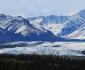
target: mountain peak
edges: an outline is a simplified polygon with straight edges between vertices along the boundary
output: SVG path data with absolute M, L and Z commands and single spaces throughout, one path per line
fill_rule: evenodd
M 13 19 L 20 21 L 25 20 L 24 18 L 20 16 L 17 16 Z
M 80 17 L 84 18 L 85 20 L 85 8 L 83 11 L 82 9 L 79 13 Z
M 4 14 L 0 14 L 0 19 L 6 19 L 6 15 Z

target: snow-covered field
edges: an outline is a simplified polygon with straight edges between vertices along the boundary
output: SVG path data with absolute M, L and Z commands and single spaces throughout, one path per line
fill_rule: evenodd
M 36 42 L 35 41 L 33 42 L 17 42 L 5 43 L 1 45 L 15 45 L 17 46 L 11 48 L 12 47 L 10 46 L 10 48 L 6 48 L 5 47 L 0 49 L 0 53 L 3 54 L 1 53 L 14 54 L 33 54 L 44 55 L 42 54 L 47 55 L 58 55 L 62 56 L 60 55 L 73 56 L 85 56 L 83 52 L 82 54 L 82 50 L 84 53 L 85 49 L 85 42 L 44 42 L 40 41 Z M 25 44 L 26 44 L 26 45 L 22 47 L 18 46 L 17 45 L 18 44 L 23 44 L 21 43 Z

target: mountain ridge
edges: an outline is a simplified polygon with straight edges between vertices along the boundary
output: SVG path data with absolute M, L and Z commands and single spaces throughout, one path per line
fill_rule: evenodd
M 85 30 L 85 10 L 81 10 L 83 11 L 78 12 L 75 14 L 71 16 L 54 16 L 56 15 L 45 16 L 26 18 L 20 17 L 22 16 L 17 16 L 13 17 L 8 15 L 0 14 L 0 38 L 3 38 L 0 41 L 5 40 L 7 41 L 8 40 L 7 37 L 11 40 L 9 41 L 14 40 L 13 38 L 15 37 L 15 41 L 18 40 L 26 40 L 35 41 L 35 40 L 39 41 L 37 40 L 42 41 L 64 41 L 68 40 L 66 41 L 75 40 L 73 41 L 77 40 L 81 40 L 84 41 L 85 39 L 85 32 L 84 34 Z

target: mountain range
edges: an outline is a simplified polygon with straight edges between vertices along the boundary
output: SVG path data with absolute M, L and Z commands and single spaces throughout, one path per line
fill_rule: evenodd
M 44 16 L 34 17 L 24 18 L 20 16 L 15 16 L 15 17 L 3 14 L 0 14 L 0 42 L 17 41 L 84 41 L 85 39 L 85 10 L 83 10 L 81 11 L 76 13 L 76 14 L 69 16 L 57 16 L 53 15 L 49 16 Z

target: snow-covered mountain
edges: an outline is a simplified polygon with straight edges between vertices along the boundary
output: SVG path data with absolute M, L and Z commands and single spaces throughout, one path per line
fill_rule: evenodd
M 41 15 L 41 17 L 31 18 L 30 19 L 31 24 L 35 26 L 35 24 L 37 24 L 36 27 L 37 25 L 39 29 L 42 28 L 40 29 L 45 29 L 51 31 L 56 37 L 60 37 L 70 39 L 78 39 L 85 40 L 85 32 L 84 34 L 85 30 L 85 10 L 81 10 L 83 11 L 78 12 L 75 14 L 71 16 L 54 16 L 54 15 L 42 17 Z
M 63 28 L 63 23 L 57 23 L 59 24 L 55 23 L 45 23 L 47 24 L 43 23 L 41 22 L 43 22 L 43 18 L 36 18 L 36 19 L 29 22 L 35 27 L 39 29 L 44 31 L 47 30 L 51 31 L 54 35 L 57 35 L 59 31 L 60 33 L 62 26 Z
M 29 20 L 31 23 L 33 25 L 41 29 L 45 29 L 51 31 L 54 35 L 58 36 L 56 35 L 60 32 L 64 25 L 63 23 L 64 23 L 68 20 L 70 16 L 58 16 L 52 15 L 50 16 L 42 16 L 29 18 Z
M 85 40 L 85 32 L 84 34 L 85 30 L 85 10 L 81 10 L 83 11 L 78 12 L 75 14 L 71 16 L 53 16 L 55 15 L 47 16 L 42 16 L 36 17 L 24 18 L 20 16 L 13 17 L 8 15 L 0 14 L 0 41 L 54 41 L 63 40 L 63 41 L 67 39 L 67 40 L 70 39 L 68 40 L 72 39 L 70 40 L 74 39 Z
M 85 10 L 84 10 L 82 11 L 81 11 L 73 15 L 72 15 L 70 19 L 64 23 L 65 25 L 63 28 L 61 33 L 59 33 L 59 36 L 66 37 L 70 39 L 85 39 Z
M 30 24 L 29 21 L 24 18 L 20 16 L 14 17 L 9 17 L 5 15 L 0 15 L 0 41 L 15 41 L 20 40 L 18 41 L 25 40 L 31 41 L 34 40 L 47 40 L 45 41 L 50 40 L 51 40 L 55 37 L 52 33 L 52 32 L 49 31 L 44 29 L 44 30 L 39 29 Z M 45 38 L 46 37 L 48 38 Z

